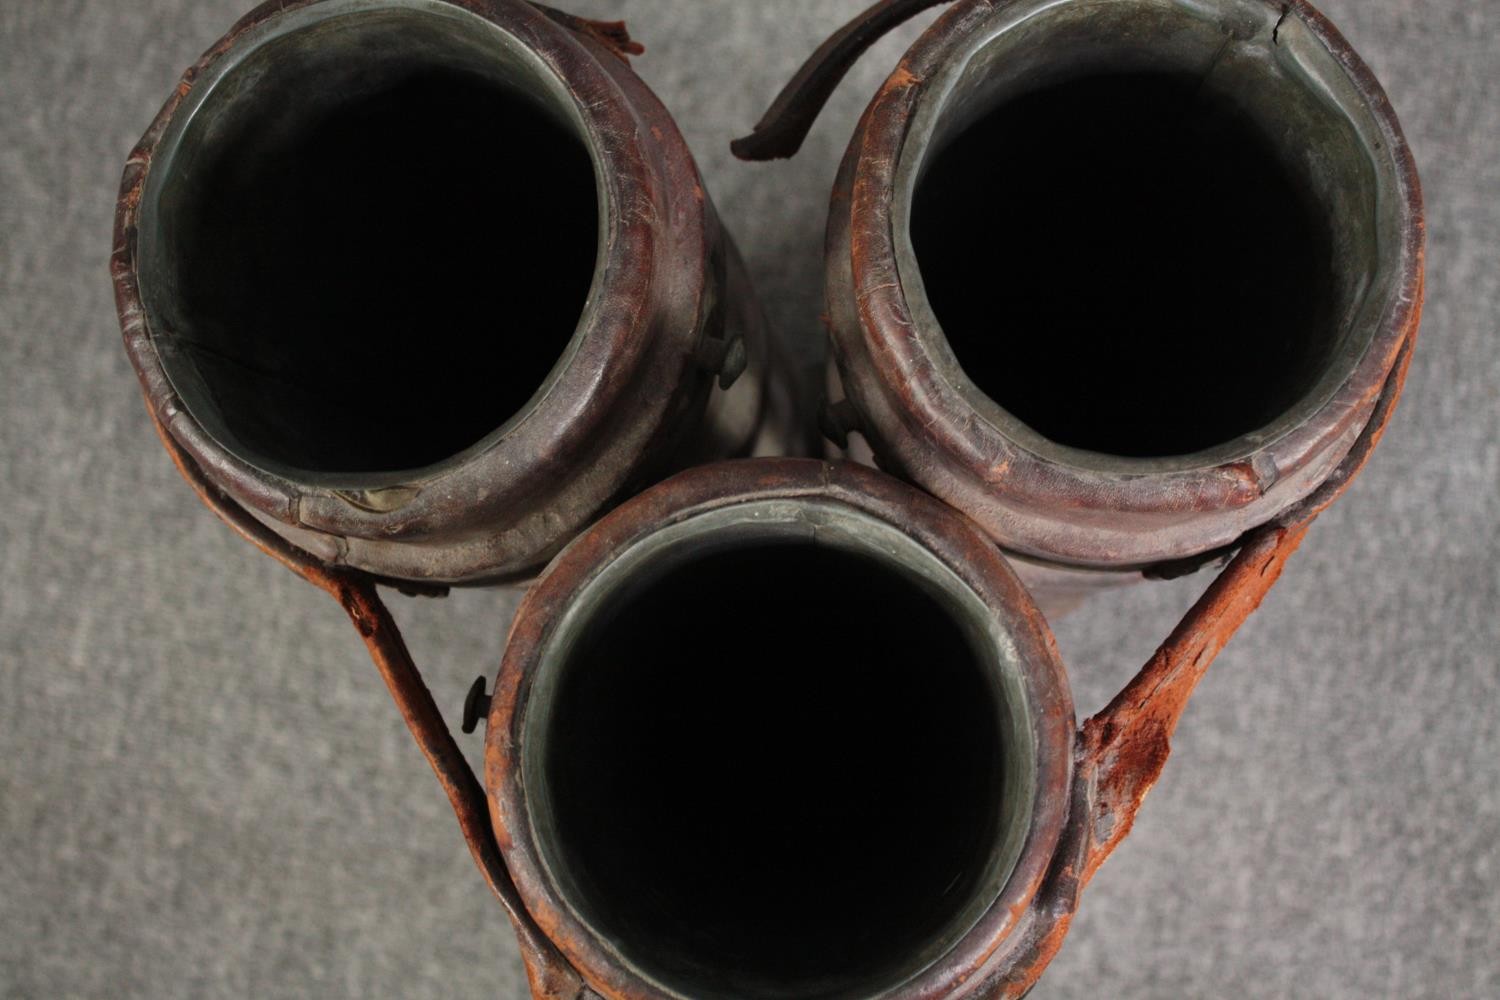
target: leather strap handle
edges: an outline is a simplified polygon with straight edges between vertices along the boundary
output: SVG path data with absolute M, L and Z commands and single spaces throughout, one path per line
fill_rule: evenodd
M 207 478 L 153 410 L 152 424 L 177 468 L 202 502 L 233 530 L 305 580 L 328 593 L 349 616 L 415 740 L 442 785 L 478 869 L 511 918 L 536 1000 L 585 1000 L 592 995 L 527 912 L 502 857 L 491 825 L 487 795 L 463 754 L 412 659 L 395 620 L 376 591 L 377 580 L 369 574 L 344 567 L 327 567 L 268 529 Z M 401 585 L 406 592 L 441 596 L 448 588 Z
M 921 12 L 953 0 L 879 0 L 821 44 L 779 93 L 750 134 L 731 142 L 731 151 L 741 160 L 758 161 L 790 157 L 797 152 L 828 99 L 859 56 L 888 32 Z
M 643 54 L 645 50 L 643 45 L 631 37 L 624 21 L 602 21 L 580 17 L 533 1 L 530 5 L 555 22 L 573 31 L 594 39 L 622 60 L 628 63 L 629 57 Z
M 1169 740 L 1194 689 L 1211 663 L 1276 582 L 1285 563 L 1304 538 L 1313 520 L 1346 490 L 1377 444 L 1400 394 L 1416 338 L 1410 335 L 1403 345 L 1366 426 L 1334 473 L 1315 491 L 1272 522 L 1248 533 L 1236 554 L 1135 677 L 1105 709 L 1085 722 L 1081 732 L 1082 756 L 1095 781 L 1093 836 L 1085 882 L 1128 832 L 1144 797 L 1159 775 L 1169 753 Z
M 1083 889 L 1130 830 L 1146 796 L 1162 772 L 1170 752 L 1170 739 L 1194 690 L 1212 662 L 1269 591 L 1315 519 L 1346 490 L 1378 444 L 1401 393 L 1416 340 L 1414 321 L 1368 421 L 1347 456 L 1318 489 L 1273 521 L 1245 535 L 1236 554 L 1202 594 L 1134 678 L 1101 711 L 1083 723 L 1077 742 L 1072 810 L 1045 883 L 1017 932 L 1015 945 L 998 950 L 991 966 L 960 996 L 967 1000 L 1013 1000 L 1029 993 L 1063 942 Z

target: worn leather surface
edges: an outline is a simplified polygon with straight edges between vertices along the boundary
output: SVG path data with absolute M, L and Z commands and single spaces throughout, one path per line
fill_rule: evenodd
M 506 921 L 470 862 L 445 800 L 343 616 L 327 599 L 233 536 L 186 490 L 152 434 L 120 345 L 105 265 L 119 166 L 183 68 L 249 6 L 232 0 L 47 0 L 0 6 L 0 567 L 8 580 L 0 595 L 0 996 L 523 996 L 523 978 Z M 1491 997 L 1500 988 L 1500 350 L 1500 10 L 1486 0 L 1333 0 L 1321 5 L 1383 79 L 1422 168 L 1429 218 L 1428 308 L 1404 399 L 1376 456 L 1345 498 L 1320 518 L 1271 595 L 1210 671 L 1174 737 L 1174 754 L 1130 837 L 1092 883 L 1068 941 L 1033 997 Z M 801 339 L 810 366 L 819 329 L 822 227 L 832 175 L 856 115 L 921 21 L 884 41 L 854 69 L 795 161 L 737 164 L 727 150 L 814 45 L 863 2 L 589 2 L 570 7 L 592 17 L 626 17 L 648 51 L 634 64 L 677 116 L 778 326 Z M 1097 708 L 1142 663 L 1207 578 L 1199 576 L 1107 595 L 1057 626 L 1081 715 Z M 497 663 L 510 602 L 502 592 L 393 603 L 440 705 L 457 715 L 468 682 Z

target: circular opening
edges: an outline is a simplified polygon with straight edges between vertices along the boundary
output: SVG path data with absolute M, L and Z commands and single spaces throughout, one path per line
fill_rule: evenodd
M 1375 183 L 1369 153 L 1332 97 L 1295 66 L 1300 57 L 1278 31 L 1270 5 L 1226 2 L 1217 5 L 1146 3 L 1058 5 L 1002 32 L 970 60 L 932 134 L 910 197 L 909 238 L 927 304 L 963 373 L 993 404 L 1043 442 L 1126 459 L 1184 456 L 1237 444 L 1246 453 L 1328 391 L 1333 363 L 1363 350 L 1351 321 L 1374 271 Z
M 563 353 L 580 319 L 593 278 L 599 233 L 598 197 L 591 158 L 558 84 L 492 25 L 479 19 L 395 4 L 308 23 L 276 22 L 212 82 L 172 147 L 159 151 L 152 210 L 143 214 L 143 238 L 152 242 L 142 283 L 163 363 L 190 410 L 222 444 L 250 463 L 285 474 L 389 472 L 429 466 L 473 446 L 528 404 Z
M 809 998 L 870 996 L 911 979 L 953 946 L 997 897 L 1029 821 L 1028 743 L 983 608 L 966 606 L 931 569 L 906 567 L 859 544 L 829 544 L 829 536 L 779 536 L 764 522 L 682 545 L 637 566 L 572 617 L 529 695 L 523 765 L 534 834 L 556 889 L 579 918 L 637 973 L 676 995 L 698 998 Z
M 1039 433 L 1061 445 L 1125 456 L 1153 456 L 1196 452 L 1260 428 L 1312 385 L 1332 340 L 1328 227 L 1254 123 L 1224 103 L 1203 98 L 1194 75 L 1149 72 L 1090 76 L 1020 95 L 987 113 L 933 159 L 913 204 L 912 236 L 929 298 L 958 361 L 982 391 Z

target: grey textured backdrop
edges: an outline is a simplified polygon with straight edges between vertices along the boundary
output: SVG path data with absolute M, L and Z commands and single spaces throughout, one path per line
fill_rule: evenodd
M 185 67 L 242 12 L 243 0 L 2 0 L 0 7 L 0 559 L 0 995 L 21 997 L 336 996 L 521 998 L 524 983 L 507 926 L 473 870 L 441 795 L 338 608 L 236 539 L 195 502 L 154 440 L 118 340 L 106 268 L 114 195 L 122 159 Z M 1372 466 L 1342 502 L 1321 519 L 1281 584 L 1212 670 L 1178 732 L 1175 754 L 1133 835 L 1092 885 L 1070 938 L 1036 997 L 1500 997 L 1500 600 L 1500 356 L 1496 341 L 1500 304 L 1500 4 L 1492 0 L 1327 0 L 1326 9 L 1384 80 L 1418 155 L 1431 216 L 1428 314 L 1404 401 Z M 589 2 L 570 5 L 584 14 L 627 17 L 649 51 L 636 65 L 678 117 L 778 324 L 800 337 L 818 335 L 821 230 L 834 167 L 857 114 L 916 28 L 889 38 L 853 72 L 798 160 L 753 168 L 731 160 L 725 142 L 752 121 L 804 54 L 865 2 Z M 1082 713 L 1097 707 L 1151 650 L 1202 580 L 1119 594 L 1060 625 Z M 399 608 L 441 703 L 456 709 L 468 680 L 497 663 L 510 606 L 502 594 L 466 593 Z

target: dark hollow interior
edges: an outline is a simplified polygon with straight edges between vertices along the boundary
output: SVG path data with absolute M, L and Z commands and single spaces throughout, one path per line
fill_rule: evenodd
M 697 557 L 602 611 L 565 669 L 546 743 L 556 845 L 588 919 L 644 971 L 692 997 L 832 997 L 873 991 L 911 968 L 975 898 L 997 838 L 1001 789 L 1001 735 L 992 683 L 952 615 L 905 577 L 860 555 L 802 543 L 742 547 Z
M 376 64 L 302 75 L 302 91 L 266 84 L 264 97 L 241 101 L 183 181 L 172 225 L 177 247 L 178 328 L 225 428 L 244 452 L 280 466 L 320 472 L 394 472 L 432 464 L 473 445 L 519 410 L 543 383 L 579 322 L 594 271 L 598 227 L 594 171 L 584 145 L 528 98 L 473 71 L 429 66 Z
M 1018 95 L 989 110 L 933 157 L 915 191 L 909 230 L 931 306 L 961 367 L 981 391 L 1032 429 L 1055 443 L 1120 456 L 1172 456 L 1206 449 L 1265 427 L 1312 388 L 1335 345 L 1335 294 L 1329 221 L 1260 128 L 1227 97 L 1207 91 L 1199 76 L 1160 72 L 1085 76 Z

